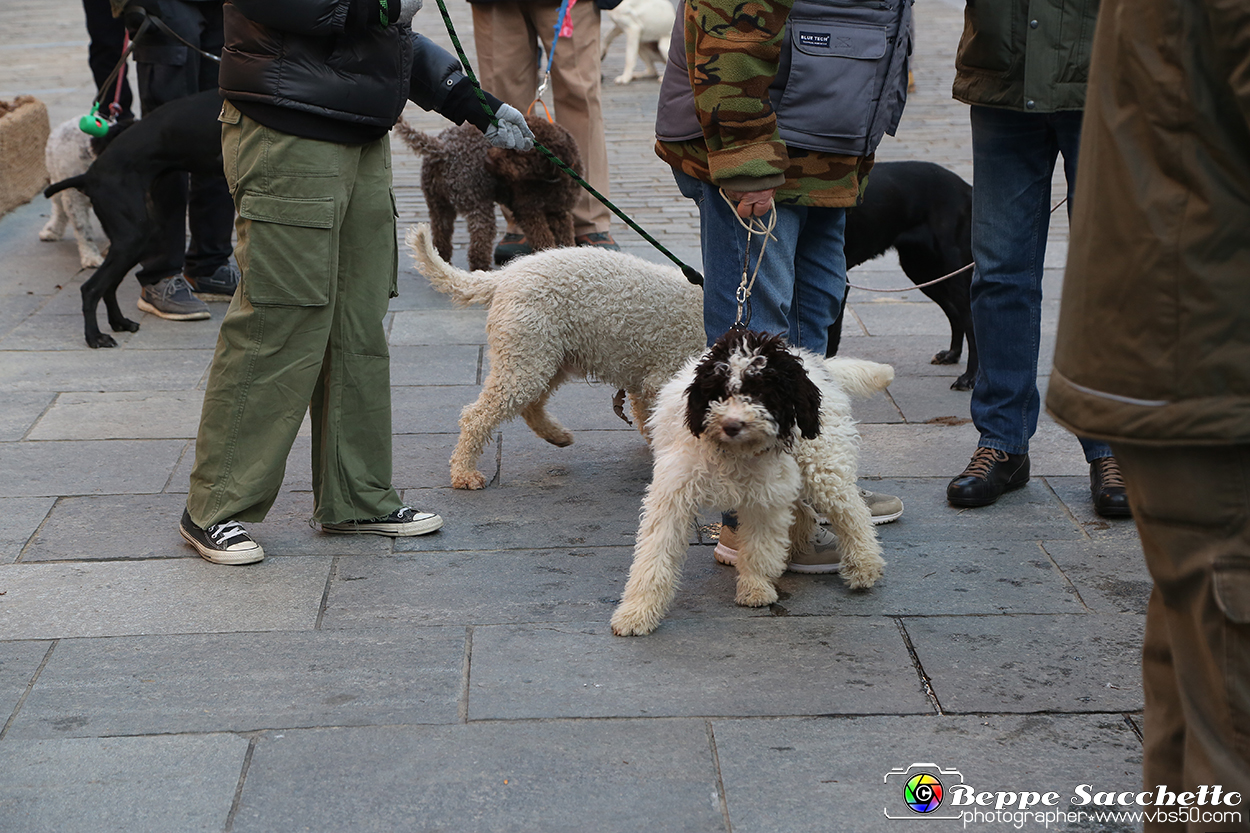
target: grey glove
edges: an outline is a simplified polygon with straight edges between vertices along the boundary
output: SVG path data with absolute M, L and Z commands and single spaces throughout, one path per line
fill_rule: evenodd
M 396 24 L 406 29 L 410 29 L 412 20 L 415 15 L 423 6 L 423 0 L 397 0 L 400 4 L 400 8 Z
M 488 127 L 483 135 L 492 146 L 510 150 L 527 151 L 533 148 L 534 135 L 521 112 L 505 103 L 494 113 L 498 122 Z

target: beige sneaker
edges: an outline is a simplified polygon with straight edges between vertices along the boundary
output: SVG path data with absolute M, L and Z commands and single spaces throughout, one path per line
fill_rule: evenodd
M 898 497 L 881 493 L 876 493 L 860 488 L 860 496 L 869 507 L 873 525 L 879 525 L 895 521 L 904 513 L 904 504 Z
M 837 550 L 837 537 L 822 527 L 817 526 L 803 551 L 791 551 L 786 567 L 787 571 L 805 574 L 822 574 L 835 573 L 840 570 L 840 555 Z M 714 558 L 720 563 L 732 566 L 736 565 L 739 545 L 737 530 L 722 524 L 717 546 L 714 550 Z

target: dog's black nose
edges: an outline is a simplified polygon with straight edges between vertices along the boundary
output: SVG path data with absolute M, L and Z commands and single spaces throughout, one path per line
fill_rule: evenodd
M 743 429 L 743 423 L 739 420 L 733 419 L 729 419 L 721 422 L 721 429 L 724 434 L 729 437 L 734 437 Z

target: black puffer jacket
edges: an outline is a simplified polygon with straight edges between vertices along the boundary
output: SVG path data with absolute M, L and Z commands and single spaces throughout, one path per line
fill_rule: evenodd
M 381 26 L 375 16 L 359 13 L 359 0 L 228 0 L 223 7 L 226 41 L 219 76 L 222 94 L 248 112 L 248 102 L 266 108 L 276 107 L 339 122 L 347 122 L 384 133 L 396 123 L 408 99 L 457 123 L 467 120 L 483 128 L 488 121 L 456 59 L 429 39 L 398 25 Z M 499 102 L 488 96 L 495 108 Z

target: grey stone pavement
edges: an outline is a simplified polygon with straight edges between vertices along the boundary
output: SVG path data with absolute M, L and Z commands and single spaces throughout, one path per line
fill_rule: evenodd
M 267 521 L 252 528 L 270 555 L 261 565 L 235 569 L 205 563 L 177 536 L 203 388 L 223 304 L 212 304 L 213 320 L 175 324 L 136 311 L 137 282 L 127 279 L 120 296 L 143 326 L 110 351 L 83 344 L 75 244 L 36 239 L 50 207 L 41 196 L 0 220 L 0 823 L 2 831 L 906 831 L 901 781 L 911 763 L 936 764 L 981 791 L 1058 791 L 1063 810 L 1078 783 L 1103 792 L 1134 789 L 1141 769 L 1139 652 L 1148 584 L 1133 524 L 1100 521 L 1088 505 L 1087 472 L 1076 441 L 1044 416 L 1033 449 L 1035 479 L 991 508 L 960 512 L 945 505 L 943 489 L 976 445 L 965 394 L 947 389 L 961 368 L 928 364 L 949 336 L 943 315 L 917 291 L 883 295 L 853 289 L 843 353 L 893 363 L 898 377 L 887 393 L 861 405 L 864 484 L 903 496 L 907 514 L 879 531 L 890 566 L 870 593 L 849 593 L 836 577 L 783 576 L 780 603 L 759 611 L 734 606 L 732 570 L 714 564 L 708 532 L 695 533 L 677 606 L 651 637 L 614 638 L 606 624 L 624 583 L 650 458 L 641 437 L 614 417 L 606 387 L 570 383 L 553 402 L 577 441 L 563 450 L 536 439 L 520 421 L 505 425 L 481 465 L 496 478 L 484 492 L 452 491 L 446 470 L 460 408 L 475 397 L 483 374 L 485 312 L 453 309 L 405 260 L 388 322 L 393 358 L 395 477 L 407 501 L 446 516 L 440 533 L 408 541 L 342 539 L 312 531 L 307 430 L 295 445 L 281 498 Z M 81 6 L 74 0 L 5 0 L 0 5 L 0 98 L 33 93 L 48 104 L 54 124 L 83 112 L 91 97 Z M 697 219 L 650 148 L 655 81 L 604 85 L 615 201 L 680 256 L 698 264 Z M 962 2 L 920 0 L 914 93 L 898 136 L 881 146 L 881 159 L 929 158 L 971 177 L 966 108 L 949 99 Z M 397 148 L 395 179 L 403 227 L 424 219 L 416 157 Z M 1061 210 L 1051 234 L 1044 331 L 1052 340 L 1067 237 Z M 908 287 L 894 260 L 884 257 L 851 275 L 858 286 Z M 1137 824 L 1071 816 L 1048 823 L 1052 830 L 1134 830 Z M 664 259 L 619 222 L 613 229 L 624 249 L 658 261 Z M 447 44 L 432 2 L 417 23 Z M 471 42 L 466 3 L 450 0 L 461 34 Z M 608 79 L 618 74 L 624 49 L 618 41 L 605 64 Z M 440 119 L 412 110 L 418 127 L 439 130 Z M 1018 829 L 978 818 L 971 830 Z

